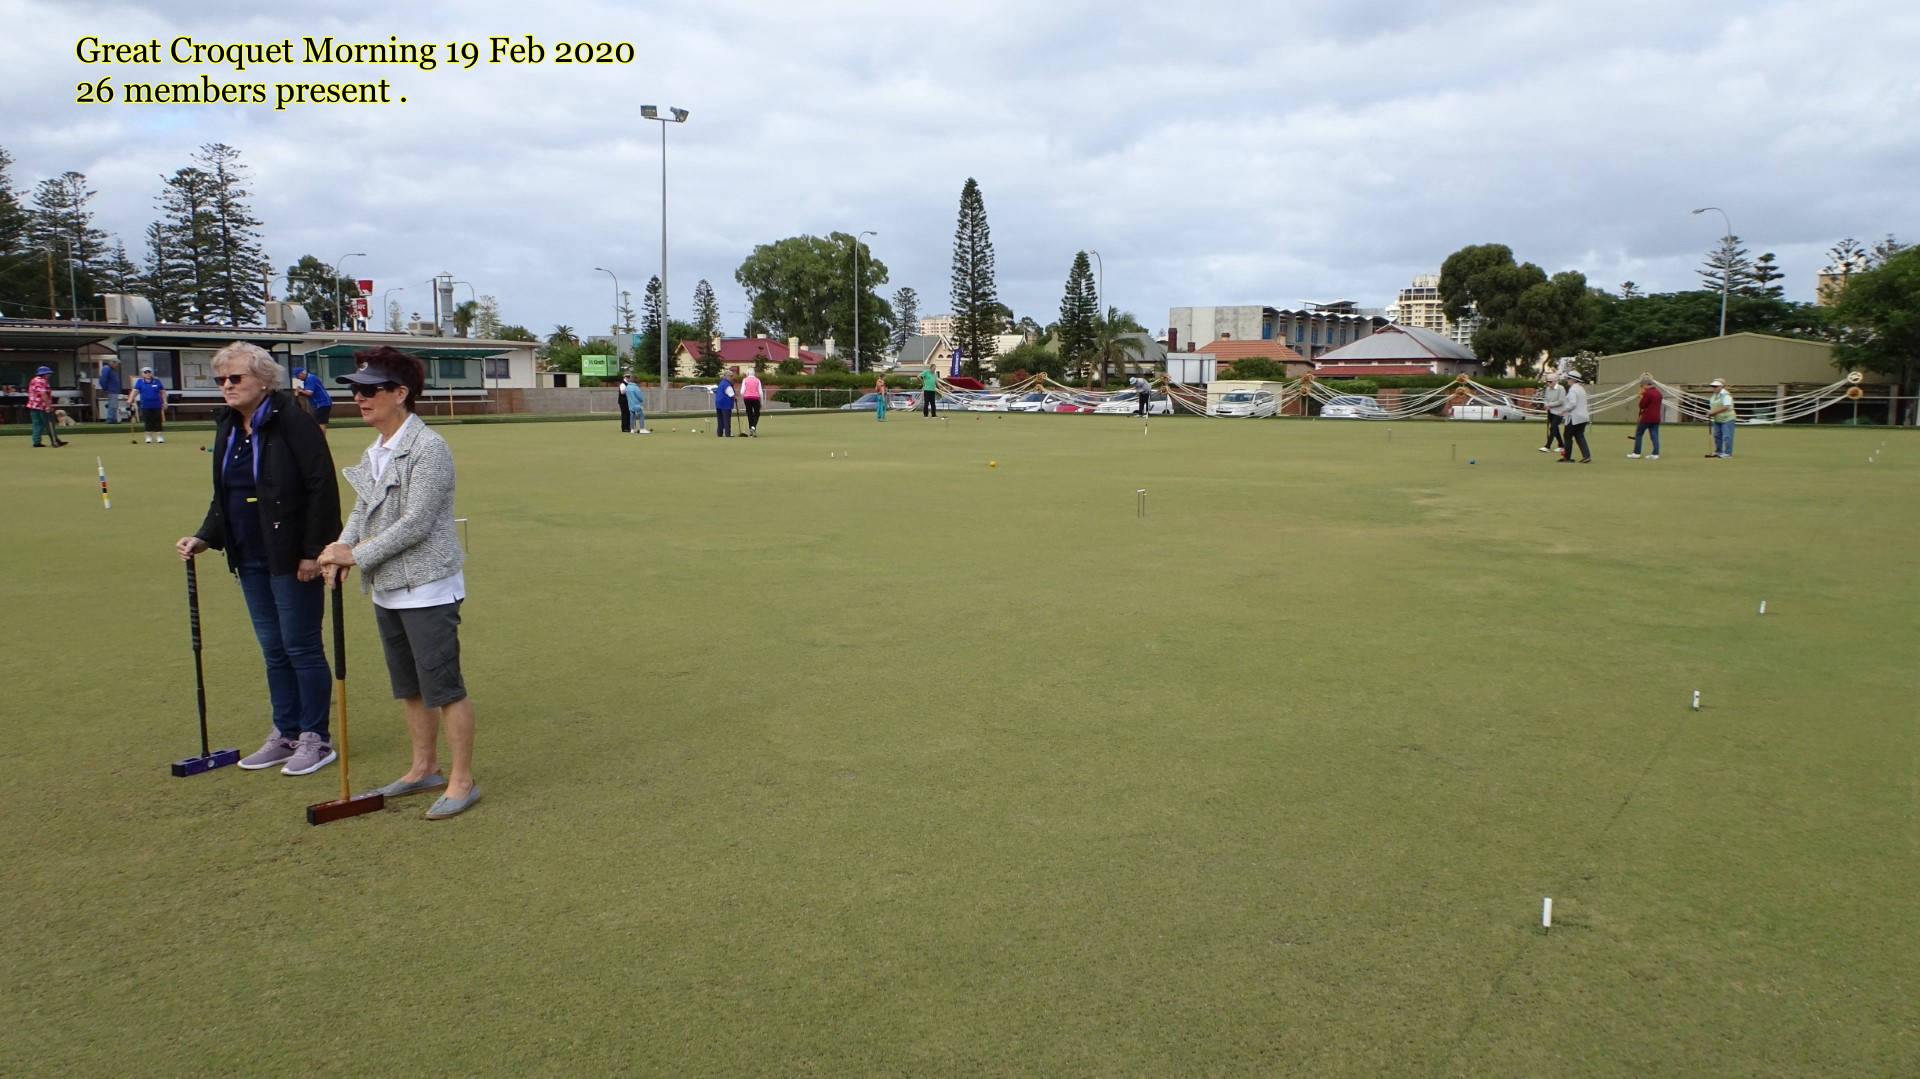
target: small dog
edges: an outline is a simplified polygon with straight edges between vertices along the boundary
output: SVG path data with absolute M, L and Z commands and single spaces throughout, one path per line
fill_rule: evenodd
M 55 409 L 54 414 L 56 426 L 66 427 L 76 425 L 76 422 L 65 409 Z

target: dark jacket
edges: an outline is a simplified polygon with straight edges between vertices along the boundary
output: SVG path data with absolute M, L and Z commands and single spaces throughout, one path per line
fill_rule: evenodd
M 312 416 L 294 405 L 291 392 L 279 391 L 269 396 L 268 411 L 256 429 L 258 474 L 257 505 L 266 542 L 269 571 L 275 575 L 294 573 L 300 560 L 316 558 L 322 549 L 339 536 L 342 528 L 338 483 L 326 437 Z M 230 569 L 237 571 L 238 563 L 227 542 L 226 499 L 223 464 L 224 453 L 232 436 L 246 437 L 239 414 L 229 407 L 218 412 L 216 434 L 211 449 L 214 493 L 205 519 L 195 535 L 211 548 L 226 551 Z

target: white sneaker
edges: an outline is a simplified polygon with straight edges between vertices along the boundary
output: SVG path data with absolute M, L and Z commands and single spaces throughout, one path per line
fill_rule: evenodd
M 636 434 L 649 435 L 653 433 L 650 429 L 641 428 L 635 431 Z
M 148 436 L 144 439 L 146 444 L 152 444 L 153 441 L 152 436 Z
M 1539 447 L 1539 451 L 1545 453 L 1549 453 L 1554 452 L 1551 448 L 1546 446 L 1541 446 L 1543 447 Z
M 160 444 L 164 444 L 165 442 L 164 436 L 160 436 L 156 438 L 156 442 Z
M 1630 453 L 1626 455 L 1628 459 L 1641 459 L 1642 455 L 1638 453 Z
M 1652 454 L 1648 459 L 1652 460 L 1656 460 L 1660 459 L 1660 454 Z

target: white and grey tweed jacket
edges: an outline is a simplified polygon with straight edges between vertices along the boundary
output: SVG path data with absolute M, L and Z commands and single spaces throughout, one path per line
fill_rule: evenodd
M 350 545 L 362 573 L 362 591 L 413 588 L 453 575 L 465 559 L 457 538 L 454 517 L 455 471 L 451 454 L 443 438 L 422 421 L 410 423 L 394 445 L 393 456 L 377 483 L 373 478 L 369 454 L 342 472 L 357 497 L 339 540 Z

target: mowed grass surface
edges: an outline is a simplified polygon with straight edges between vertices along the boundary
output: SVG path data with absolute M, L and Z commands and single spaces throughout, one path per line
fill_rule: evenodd
M 1916 690 L 1920 441 L 1911 431 L 1741 430 L 1735 461 L 1706 461 L 1703 428 L 1669 428 L 1664 461 L 1624 461 L 1623 427 L 1597 428 L 1595 465 L 1551 465 L 1529 425 L 1159 420 L 1148 435 L 1122 417 L 771 416 L 757 441 L 693 436 L 684 418 L 626 438 L 610 423 L 448 427 L 471 533 L 464 645 L 486 798 L 464 818 L 429 824 L 423 798 L 315 829 L 301 809 L 338 791 L 335 768 L 301 779 L 234 769 L 173 780 L 166 762 L 198 750 L 182 570 L 169 548 L 203 513 L 209 464 L 194 432 L 152 449 L 97 435 L 46 453 L 7 439 L 6 689 L 0 1074 L 914 1074 L 1913 1075 L 1919 1062 L 1920 705 Z M 237 586 L 207 557 L 200 582 L 214 743 L 252 750 L 268 728 L 259 660 Z M 390 780 L 407 759 L 367 600 L 349 593 L 349 692 L 355 788 Z M 366 431 L 333 432 L 340 465 L 358 459 Z M 99 507 L 94 455 L 107 458 L 115 508 Z

